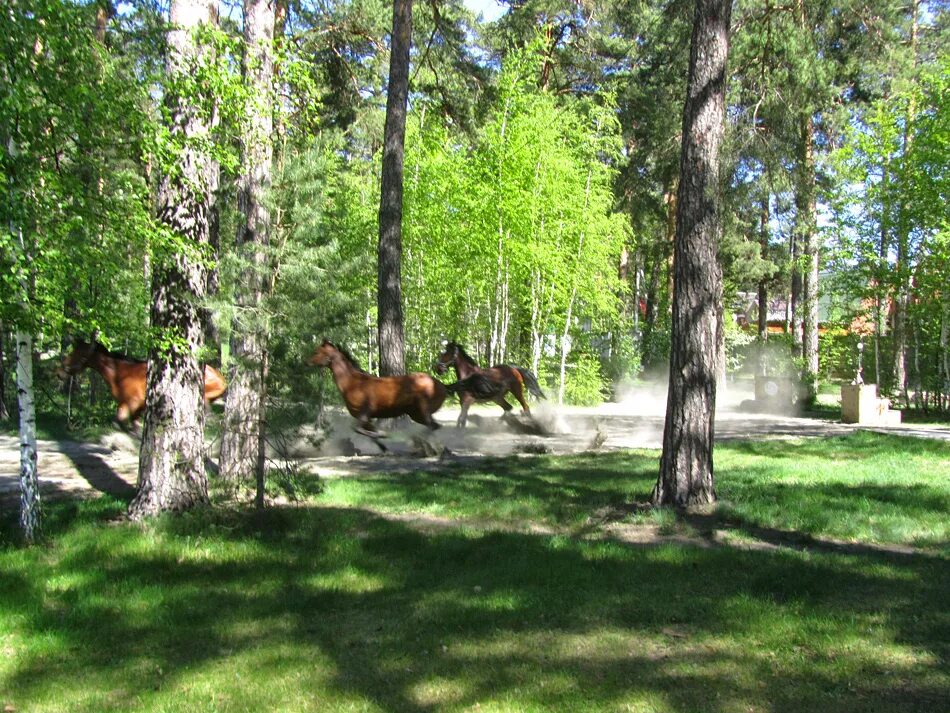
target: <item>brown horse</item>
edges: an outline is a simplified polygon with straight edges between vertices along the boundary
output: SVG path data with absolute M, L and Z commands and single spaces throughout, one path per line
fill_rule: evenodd
M 87 367 L 99 372 L 110 388 L 112 395 L 119 404 L 116 419 L 121 425 L 130 425 L 134 423 L 145 407 L 147 363 L 118 353 L 109 351 L 95 339 L 90 344 L 81 339 L 76 341 L 71 353 L 66 356 L 59 371 L 61 378 L 77 374 Z M 226 390 L 226 381 L 220 372 L 209 365 L 204 366 L 204 395 L 206 404 L 212 402 L 221 396 Z
M 358 422 L 357 431 L 374 438 L 380 436 L 372 423 L 373 418 L 389 418 L 407 415 L 414 421 L 434 430 L 441 426 L 433 418 L 433 414 L 441 407 L 449 392 L 459 390 L 455 385 L 448 387 L 428 374 L 413 373 L 402 376 L 378 377 L 368 374 L 360 368 L 349 354 L 329 341 L 325 340 L 307 362 L 312 365 L 329 368 L 349 412 Z
M 468 389 L 460 391 L 461 410 L 457 423 L 458 427 L 465 427 L 468 411 L 472 403 L 492 401 L 500 405 L 504 410 L 506 417 L 513 407 L 505 400 L 505 395 L 510 392 L 520 403 L 525 415 L 530 415 L 530 409 L 524 397 L 525 386 L 531 394 L 539 398 L 546 398 L 535 377 L 529 370 L 508 364 L 499 364 L 489 368 L 481 368 L 456 342 L 448 342 L 444 351 L 433 365 L 438 374 L 443 374 L 453 366 L 460 382 L 471 379 L 479 374 L 493 384 L 493 389 Z

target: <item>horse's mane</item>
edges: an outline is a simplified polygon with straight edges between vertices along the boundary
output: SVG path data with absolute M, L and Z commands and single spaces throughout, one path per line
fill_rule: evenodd
M 455 342 L 448 342 L 446 347 L 454 347 L 458 352 L 460 357 L 465 361 L 471 365 L 477 367 L 478 365 L 475 359 L 470 356 L 467 353 L 461 345 Z
M 109 350 L 103 345 L 97 341 L 95 343 L 95 350 L 112 358 L 131 363 L 141 364 L 142 363 L 146 363 L 147 360 L 135 358 L 123 353 L 113 350 Z
M 344 348 L 339 346 L 331 342 L 329 343 L 346 359 L 353 368 L 362 373 L 366 374 L 365 370 L 360 365 L 355 358 L 351 355 L 349 351 Z
M 137 364 L 146 363 L 146 360 L 135 358 L 121 352 L 108 350 L 100 341 L 96 340 L 91 343 L 91 351 L 104 356 L 130 363 Z M 90 350 L 90 343 L 82 339 L 77 339 L 73 343 L 73 348 L 80 350 Z

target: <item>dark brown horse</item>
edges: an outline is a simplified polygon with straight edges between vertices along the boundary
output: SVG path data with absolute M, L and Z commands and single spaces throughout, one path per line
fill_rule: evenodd
M 145 404 L 147 365 L 145 361 L 135 360 L 121 354 L 109 351 L 95 339 L 90 344 L 81 339 L 76 341 L 72 351 L 64 359 L 59 373 L 62 378 L 77 374 L 87 367 L 99 372 L 110 388 L 112 395 L 119 404 L 116 416 L 117 421 L 123 425 L 132 425 L 144 409 Z M 212 366 L 204 365 L 204 395 L 206 404 L 212 402 L 221 396 L 226 390 L 226 382 L 222 374 Z
M 441 375 L 445 373 L 450 367 L 454 367 L 458 380 L 462 382 L 479 375 L 485 378 L 494 386 L 490 389 L 471 389 L 460 390 L 461 411 L 457 423 L 459 427 L 465 427 L 469 408 L 474 403 L 491 401 L 500 405 L 504 410 L 506 417 L 513 407 L 505 400 L 505 395 L 510 392 L 520 403 L 525 415 L 530 415 L 530 409 L 525 399 L 524 391 L 526 386 L 531 394 L 539 398 L 546 398 L 535 377 L 529 370 L 508 364 L 499 364 L 489 368 L 481 368 L 464 350 L 461 345 L 454 342 L 448 342 L 443 353 L 439 356 L 434 365 L 436 372 Z
M 371 420 L 375 418 L 389 418 L 407 415 L 413 420 L 434 430 L 440 427 L 433 418 L 433 414 L 441 407 L 450 390 L 439 381 L 425 373 L 413 373 L 402 376 L 378 377 L 368 374 L 360 368 L 349 354 L 325 339 L 308 361 L 312 365 L 329 368 L 349 412 L 359 422 L 356 431 L 375 438 L 379 436 Z

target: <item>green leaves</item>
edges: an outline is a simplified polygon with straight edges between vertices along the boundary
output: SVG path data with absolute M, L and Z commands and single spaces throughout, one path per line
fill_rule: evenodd
M 144 323 L 145 306 L 142 261 L 151 224 L 146 183 L 139 160 L 148 124 L 146 94 L 123 55 L 109 53 L 94 33 L 95 7 L 54 0 L 47 2 L 18 2 L 4 8 L 4 30 L 0 39 L 0 126 L 4 126 L 0 154 L 4 179 L 0 187 L 0 215 L 3 227 L 4 274 L 8 279 L 0 303 L 4 320 L 32 331 L 41 330 L 53 338 L 63 326 L 102 324 L 114 329 L 118 324 Z
M 499 82 L 499 95 L 474 139 L 451 133 L 439 119 L 417 111 L 411 116 L 407 140 L 404 292 L 407 304 L 407 332 L 417 365 L 432 359 L 441 339 L 457 338 L 475 347 L 489 334 L 495 332 L 498 345 L 493 357 L 529 361 L 538 356 L 538 336 L 562 332 L 574 291 L 578 305 L 575 312 L 604 331 L 617 319 L 621 286 L 617 277 L 620 249 L 628 234 L 627 221 L 613 210 L 612 182 L 615 171 L 610 162 L 619 152 L 619 128 L 611 97 L 602 95 L 587 101 L 564 103 L 536 86 L 537 47 L 509 56 Z

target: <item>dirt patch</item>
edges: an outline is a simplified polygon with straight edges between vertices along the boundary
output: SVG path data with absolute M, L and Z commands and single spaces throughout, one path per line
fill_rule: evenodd
M 98 443 L 41 440 L 37 442 L 39 479 L 41 496 L 46 498 L 79 497 L 105 493 L 118 497 L 130 497 L 134 494 L 138 468 L 138 442 L 120 431 L 105 437 Z M 0 435 L 0 505 L 5 507 L 19 500 L 19 441 L 15 437 Z

